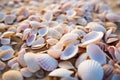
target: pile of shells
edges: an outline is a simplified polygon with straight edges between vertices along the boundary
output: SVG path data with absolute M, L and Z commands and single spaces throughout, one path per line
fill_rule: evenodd
M 0 10 L 1 8 L 0 15 L 0 71 L 2 75 L 2 80 L 27 80 L 31 78 L 35 79 L 46 80 L 46 77 L 54 80 L 120 80 L 120 40 L 117 34 L 114 34 L 119 27 L 120 21 L 120 13 L 113 12 L 109 5 L 103 0 L 12 0 L 7 2 L 3 1 L 3 4 L 0 4 Z

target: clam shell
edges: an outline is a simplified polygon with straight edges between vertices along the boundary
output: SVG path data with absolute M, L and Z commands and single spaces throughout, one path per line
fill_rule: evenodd
M 29 22 L 30 26 L 34 29 L 36 29 L 40 28 L 41 25 L 40 22 L 35 21 L 31 21 Z
M 19 27 L 17 27 L 17 32 L 19 32 L 23 31 L 28 28 L 29 28 L 29 24 L 28 24 L 24 22 L 24 23 L 19 24 Z
M 70 10 L 66 11 L 66 15 L 69 19 L 69 17 L 74 17 L 76 15 L 76 11 L 72 9 L 73 10 Z
M 23 68 L 21 69 L 20 70 L 20 71 L 23 77 L 29 78 L 32 77 L 33 73 L 28 70 L 28 68 Z
M 8 70 L 10 71 L 6 71 L 2 76 L 2 80 L 23 80 L 23 76 L 22 75 L 19 71 L 15 70 Z
M 100 41 L 101 40 L 103 36 L 103 32 L 99 32 L 94 31 L 90 32 L 84 36 L 82 40 L 81 39 L 82 44 L 79 46 L 84 47 L 92 43 L 96 43 Z
M 16 16 L 14 15 L 6 15 L 5 20 L 4 19 L 5 24 L 12 24 L 16 18 Z
M 80 55 L 77 59 L 75 63 L 75 67 L 78 68 L 79 64 L 88 58 L 88 54 L 86 53 L 84 53 Z
M 32 30 L 33 29 L 27 28 L 26 28 L 23 33 L 23 37 L 22 40 L 27 40 L 28 37 Z
M 87 47 L 87 52 L 90 58 L 100 63 L 101 64 L 106 64 L 106 54 L 105 56 L 106 53 L 102 51 L 98 45 L 94 44 L 89 44 Z
M 81 18 L 78 18 L 77 22 L 78 24 L 83 26 L 87 25 L 87 20 L 85 18 L 79 17 Z
M 6 64 L 0 60 L 0 70 L 4 70 L 6 68 Z
M 78 80 L 78 78 L 74 77 L 64 77 L 59 80 Z
M 77 54 L 78 50 L 78 46 L 71 44 L 69 45 L 68 45 L 62 53 L 60 57 L 61 60 L 67 60 L 73 57 Z
M 36 38 L 36 34 L 32 33 L 34 34 L 30 34 L 27 39 L 26 42 L 27 46 L 31 46 L 32 45 Z
M 58 40 L 54 38 L 50 38 L 46 40 L 47 44 L 51 45 L 52 46 L 56 44 L 57 42 L 58 44 Z
M 29 71 L 31 72 L 35 72 L 39 70 L 40 69 L 40 65 L 39 67 L 36 57 L 37 56 L 33 53 L 27 53 L 24 55 L 24 59 L 27 65 Z
M 75 69 L 75 68 L 72 64 L 71 62 L 67 61 L 63 61 L 59 62 L 58 66 L 61 68 L 68 69 Z
M 73 71 L 67 70 L 68 69 L 59 68 L 57 69 L 56 69 L 51 72 L 50 72 L 48 76 L 63 77 L 70 77 L 71 75 L 72 73 L 73 75 Z
M 48 27 L 43 27 L 45 28 L 41 28 L 38 30 L 38 34 L 41 36 L 43 36 L 47 35 L 48 31 Z
M 80 77 L 84 80 L 102 80 L 104 75 L 104 73 L 101 65 L 97 62 L 93 60 L 87 60 L 83 61 L 83 62 L 79 64 L 78 71 L 78 73 L 79 77 Z
M 19 63 L 14 63 L 11 67 L 12 70 L 19 70 L 20 68 Z
M 105 33 L 106 31 L 106 30 L 103 25 L 101 25 L 95 22 L 91 22 L 87 24 L 86 28 L 89 28 L 93 30 L 94 31 L 99 31 Z
M 7 67 L 12 67 L 12 65 L 15 65 L 13 64 L 18 63 L 17 59 L 19 58 L 16 57 L 8 61 L 7 65 L 9 66 Z
M 58 64 L 58 61 L 56 60 L 52 57 L 47 54 L 37 54 L 37 58 L 35 59 L 37 59 L 37 63 L 38 63 L 40 67 L 46 71 L 52 71 L 57 68 Z
M 46 12 L 43 16 L 43 20 L 44 19 L 47 21 L 51 21 L 53 19 L 53 15 L 52 11 L 50 11 Z
M 10 44 L 11 40 L 10 38 L 1 38 L 1 44 Z

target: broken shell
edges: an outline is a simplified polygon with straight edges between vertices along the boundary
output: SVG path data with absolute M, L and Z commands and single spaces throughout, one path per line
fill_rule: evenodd
M 32 77 L 33 73 L 32 75 L 32 72 L 29 71 L 28 68 L 23 68 L 21 69 L 20 70 L 20 71 L 23 77 L 29 78 Z
M 99 32 L 94 31 L 90 32 L 84 36 L 82 40 L 81 39 L 82 44 L 79 46 L 84 47 L 92 43 L 96 43 L 100 41 L 101 40 L 103 36 L 103 32 Z
M 86 28 L 90 28 L 91 29 L 94 31 L 100 31 L 104 33 L 106 32 L 106 30 L 103 25 L 101 25 L 95 22 L 91 22 L 87 24 Z
M 4 70 L 6 68 L 6 64 L 0 60 L 0 70 Z
M 10 44 L 11 39 L 9 38 L 1 38 L 1 44 Z
M 71 75 L 72 73 L 73 75 L 73 71 L 67 70 L 68 69 L 59 68 L 57 69 L 56 69 L 51 72 L 50 72 L 48 76 L 63 77 L 70 77 Z
M 2 80 L 23 80 L 23 78 L 20 72 L 16 70 L 10 70 L 6 72 L 2 75 Z
M 31 72 L 35 72 L 39 70 L 40 68 L 40 66 L 39 66 L 36 58 L 36 54 L 28 52 L 28 54 L 27 52 L 24 56 L 24 59 L 27 65 L 29 71 Z
M 3 22 L 5 19 L 6 14 L 2 12 L 0 12 L 0 22 Z
M 16 16 L 14 15 L 6 15 L 5 20 L 4 19 L 5 24 L 12 24 L 16 18 Z
M 41 68 L 47 71 L 52 71 L 57 68 L 58 64 L 58 61 L 56 60 L 52 57 L 47 54 L 37 54 L 37 58 L 36 56 L 37 62 Z
M 41 36 L 45 36 L 48 32 L 48 27 L 43 27 L 45 28 L 41 28 L 38 30 L 38 34 Z
M 88 54 L 86 53 L 84 53 L 80 55 L 77 59 L 75 63 L 75 67 L 78 68 L 79 64 L 85 60 L 87 60 L 88 56 Z
M 61 68 L 68 69 L 75 69 L 75 68 L 72 64 L 71 62 L 67 61 L 63 61 L 59 62 L 58 66 Z
M 90 58 L 100 63 L 101 64 L 106 64 L 106 54 L 105 56 L 106 53 L 102 51 L 98 45 L 94 44 L 89 44 L 87 47 L 87 52 Z
M 80 77 L 84 80 L 102 80 L 104 75 L 104 74 L 101 64 L 100 64 L 97 62 L 93 60 L 87 60 L 83 61 L 83 62 L 79 64 L 78 71 L 78 73 L 79 77 Z
M 62 53 L 60 57 L 61 60 L 67 60 L 73 57 L 77 54 L 78 50 L 78 46 L 71 44 L 67 46 Z
M 28 37 L 26 41 L 27 46 L 31 46 L 35 40 L 36 38 L 36 34 L 32 33 L 28 36 Z
M 64 77 L 59 80 L 78 80 L 78 78 L 74 77 Z

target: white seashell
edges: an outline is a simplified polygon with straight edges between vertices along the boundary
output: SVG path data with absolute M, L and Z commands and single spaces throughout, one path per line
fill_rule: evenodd
M 50 11 L 46 12 L 43 16 L 43 20 L 44 19 L 47 21 L 51 21 L 53 19 L 53 15 L 52 11 Z
M 26 28 L 23 33 L 23 37 L 22 40 L 27 40 L 28 37 L 32 30 L 33 29 L 27 28 Z
M 81 63 L 80 64 L 78 68 L 78 73 L 79 77 L 80 77 L 84 80 L 102 80 L 104 75 L 104 73 L 101 65 L 97 62 L 93 60 L 86 60 Z
M 67 20 L 67 16 L 63 14 L 61 14 L 57 17 L 56 21 L 59 23 L 61 23 Z
M 67 70 L 68 69 L 59 68 L 57 69 L 56 69 L 51 72 L 50 72 L 48 76 L 63 77 L 70 77 L 71 75 L 72 73 L 73 75 L 73 71 Z
M 2 60 L 5 61 L 11 59 L 13 56 L 15 51 L 13 50 L 11 46 L 3 45 L 5 46 L 1 46 L 0 48 L 1 54 L 0 55 Z
M 36 38 L 36 34 L 32 33 L 34 34 L 30 34 L 27 39 L 26 42 L 27 46 L 31 46 L 32 45 Z
M 37 40 L 32 43 L 31 48 L 34 49 L 38 49 L 42 48 L 45 44 L 45 39 L 43 37 L 39 37 Z
M 8 70 L 10 71 L 6 71 L 2 76 L 2 80 L 23 80 L 23 77 L 19 71 L 15 70 Z
M 30 26 L 34 29 L 36 29 L 40 28 L 41 25 L 40 22 L 35 21 L 31 21 L 29 22 Z
M 106 43 L 109 43 L 107 44 L 112 43 L 120 40 L 117 38 L 110 38 L 108 39 L 107 39 Z
M 89 44 L 87 47 L 87 52 L 90 58 L 100 63 L 101 64 L 106 64 L 106 54 L 105 56 L 106 53 L 102 51 L 98 45 L 94 44 Z
M 18 63 L 14 63 L 11 67 L 12 70 L 19 70 L 20 68 L 20 67 Z
M 37 61 L 36 54 L 31 53 L 27 53 L 24 55 L 24 59 L 27 65 L 29 71 L 31 72 L 35 72 L 39 70 L 40 68 Z
M 58 40 L 54 38 L 50 38 L 46 40 L 47 44 L 51 45 L 52 46 L 56 44 L 57 42 L 58 44 Z
M 77 34 L 71 33 L 67 33 L 61 37 L 60 42 L 61 42 L 66 46 L 73 43 L 77 40 L 78 36 Z
M 29 78 L 32 77 L 33 73 L 28 70 L 28 68 L 23 68 L 21 69 L 20 70 L 20 71 L 23 77 Z
M 84 53 L 80 55 L 77 59 L 75 63 L 75 67 L 78 68 L 79 64 L 88 58 L 88 54 L 86 53 Z
M 77 54 L 78 50 L 78 46 L 76 46 L 72 44 L 68 45 L 62 53 L 60 57 L 61 60 L 67 60 L 73 57 Z
M 105 33 L 106 31 L 106 29 L 104 28 L 105 27 L 95 22 L 91 22 L 87 24 L 86 28 L 90 28 L 91 29 L 94 31 L 99 31 Z
M 75 69 L 75 68 L 72 64 L 71 62 L 67 61 L 63 61 L 59 62 L 58 66 L 61 68 L 68 69 Z
M 37 58 L 36 56 L 37 62 L 41 68 L 47 71 L 52 71 L 57 68 L 58 64 L 58 61 L 56 60 L 52 57 L 47 54 L 37 54 Z
M 11 40 L 10 38 L 1 38 L 1 44 L 10 44 Z
M 74 77 L 64 77 L 59 80 L 80 80 L 78 78 Z
M 9 65 L 7 66 L 11 68 L 13 64 L 18 63 L 17 59 L 19 58 L 16 57 L 8 61 L 7 65 Z
M 112 29 L 109 29 L 105 34 L 105 40 L 106 42 L 112 32 Z
M 6 64 L 0 60 L 0 70 L 4 70 L 6 68 Z
M 92 43 L 96 43 L 100 41 L 101 40 L 103 36 L 103 32 L 99 32 L 94 31 L 90 32 L 84 36 L 82 40 L 81 39 L 82 44 L 79 46 L 84 47 Z
M 43 27 L 45 28 L 41 28 L 38 30 L 38 34 L 41 36 L 45 36 L 48 32 L 48 27 Z

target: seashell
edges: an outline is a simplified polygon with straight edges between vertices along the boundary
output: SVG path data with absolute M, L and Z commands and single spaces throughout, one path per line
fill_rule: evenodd
M 86 34 L 83 30 L 77 29 L 75 29 L 70 32 L 76 34 L 77 34 L 79 38 L 80 38 L 86 35 Z
M 98 45 L 94 44 L 89 44 L 87 47 L 87 52 L 90 58 L 100 63 L 101 64 L 106 64 L 106 54 L 105 56 L 106 53 L 102 51 Z
M 73 73 L 74 72 L 66 69 L 60 68 L 59 68 L 57 69 L 56 69 L 51 72 L 50 72 L 48 76 L 63 77 L 70 77 Z
M 39 22 L 40 21 L 40 17 L 35 15 L 30 15 L 28 18 L 28 20 L 33 21 L 38 21 Z
M 45 73 L 42 69 L 38 71 L 35 73 L 35 76 L 40 79 L 44 78 L 45 77 Z
M 90 32 L 84 36 L 82 40 L 81 39 L 82 44 L 79 46 L 84 47 L 92 43 L 96 43 L 100 41 L 101 40 L 103 36 L 103 32 L 99 32 L 94 31 Z
M 59 23 L 61 23 L 67 20 L 67 16 L 63 14 L 61 14 L 57 17 L 56 21 Z
M 44 45 L 45 47 L 45 39 L 42 37 L 40 37 L 32 43 L 31 48 L 34 49 L 38 49 L 43 47 Z
M 18 33 L 25 30 L 25 29 L 29 28 L 29 24 L 28 24 L 24 22 L 24 23 L 19 24 L 19 27 L 17 27 L 17 31 Z
M 72 64 L 71 62 L 67 61 L 63 61 L 59 62 L 58 66 L 61 68 L 68 69 L 75 69 L 75 68 Z
M 4 70 L 6 68 L 6 64 L 0 60 L 0 70 Z
M 39 70 L 40 68 L 40 66 L 39 66 L 37 61 L 36 54 L 28 52 L 28 53 L 25 54 L 24 57 L 25 62 L 27 65 L 29 71 L 31 72 L 35 72 Z
M 52 71 L 57 68 L 58 64 L 57 60 L 56 60 L 52 57 L 47 54 L 37 54 L 37 58 L 36 58 L 38 63 L 40 67 L 46 71 Z
M 8 38 L 9 38 L 15 34 L 15 32 L 11 31 L 8 31 L 4 32 L 1 36 L 1 37 Z
M 78 18 L 77 22 L 78 24 L 83 26 L 87 25 L 87 22 L 85 18 L 79 17 L 81 18 Z
M 119 80 L 120 79 L 120 75 L 118 74 L 114 74 L 111 80 Z
M 20 71 L 23 77 L 29 78 L 32 77 L 33 73 L 28 70 L 28 68 L 23 68 L 21 69 L 20 70 Z
M 77 40 L 78 36 L 79 35 L 71 33 L 67 33 L 65 34 L 61 37 L 60 42 L 61 42 L 66 46 L 73 43 Z
M 0 56 L 3 61 L 5 61 L 11 59 L 13 56 L 15 51 L 13 50 L 11 46 L 3 45 L 5 46 L 1 46 L 0 49 L 1 53 Z
M 32 30 L 31 28 L 26 28 L 23 33 L 23 37 L 22 40 L 27 40 L 29 35 L 30 35 L 30 34 Z
M 31 46 L 34 42 L 36 38 L 36 34 L 32 33 L 34 34 L 30 34 L 27 39 L 26 42 L 27 46 Z
M 6 14 L 4 12 L 0 12 L 0 22 L 3 22 L 5 19 Z
M 89 28 L 93 30 L 94 31 L 99 31 L 105 33 L 106 31 L 105 27 L 104 26 L 99 24 L 96 22 L 89 22 L 86 27 L 87 28 Z
M 11 68 L 13 64 L 18 63 L 17 59 L 19 58 L 16 57 L 8 61 L 7 65 L 9 65 L 7 66 Z
M 110 43 L 111 43 L 115 42 L 119 40 L 118 38 L 110 38 L 105 42 L 109 44 Z
M 78 78 L 74 77 L 64 77 L 59 80 L 78 80 Z
M 120 22 L 120 14 L 111 12 L 108 12 L 105 17 L 106 17 L 107 20 L 113 22 Z
M 112 29 L 109 29 L 105 34 L 105 40 L 106 42 L 112 32 Z
M 69 19 L 69 17 L 74 17 L 76 15 L 76 11 L 72 9 L 73 10 L 68 10 L 66 11 L 66 15 Z
M 41 27 L 41 26 L 40 22 L 35 21 L 31 21 L 29 22 L 30 26 L 34 29 L 37 29 Z
M 5 24 L 12 24 L 16 18 L 16 16 L 14 15 L 6 15 L 5 20 L 4 19 Z
M 41 36 L 43 36 L 47 35 L 48 31 L 48 27 L 43 27 L 45 28 L 41 28 L 38 30 L 38 34 Z
M 79 64 L 88 58 L 88 54 L 86 53 L 84 53 L 80 55 L 77 59 L 75 63 L 75 67 L 78 68 Z
M 14 63 L 11 67 L 12 70 L 19 70 L 20 68 L 20 67 L 18 63 Z
M 113 75 L 114 68 L 112 68 L 114 67 L 108 64 L 107 64 L 103 66 L 104 74 L 104 79 L 108 78 L 107 79 L 112 77 L 109 75 Z
M 47 21 L 51 21 L 53 19 L 53 15 L 52 11 L 48 11 L 43 15 L 43 19 L 45 19 Z
M 1 44 L 4 44 L 2 45 L 6 44 L 10 44 L 11 40 L 10 38 L 1 38 Z
M 71 44 L 67 46 L 62 53 L 60 57 L 61 60 L 67 60 L 73 57 L 77 54 L 78 50 L 78 46 Z
M 2 76 L 2 80 L 23 80 L 23 77 L 19 71 L 15 70 L 8 70 L 10 71 L 6 71 Z
M 46 40 L 47 44 L 48 44 L 52 46 L 58 43 L 58 40 L 54 38 L 50 38 Z
M 104 73 L 101 65 L 97 62 L 93 60 L 87 60 L 83 61 L 83 62 L 79 64 L 78 71 L 78 73 L 79 77 L 80 77 L 84 80 L 102 80 L 104 75 Z
M 48 55 L 50 55 L 52 57 L 57 59 L 60 58 L 61 54 L 62 54 L 62 50 L 60 49 L 56 49 L 52 48 L 47 51 Z

